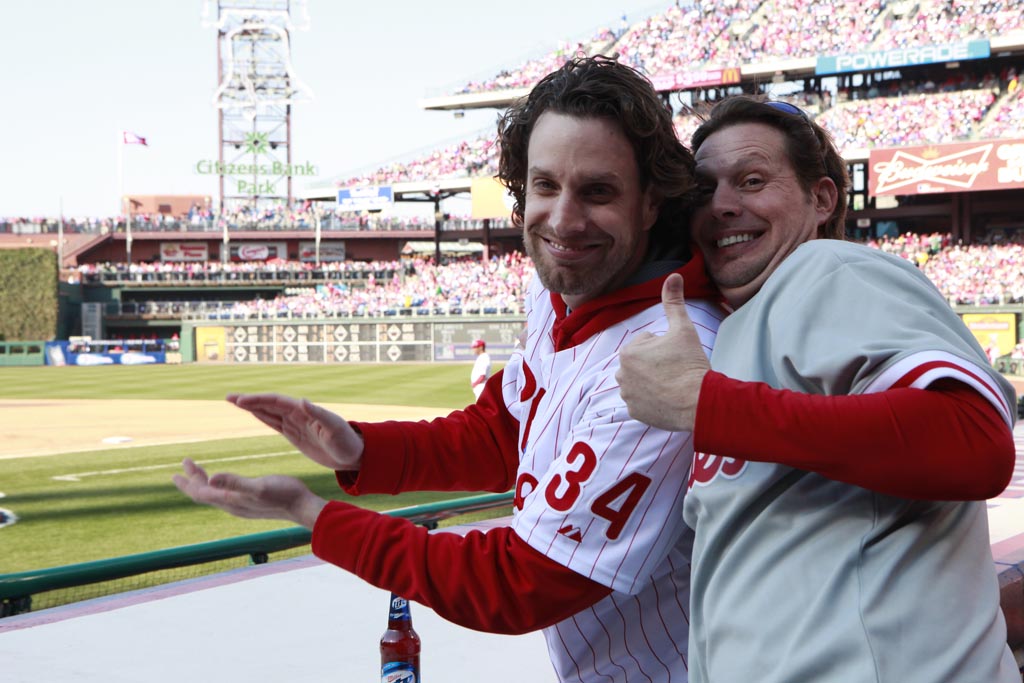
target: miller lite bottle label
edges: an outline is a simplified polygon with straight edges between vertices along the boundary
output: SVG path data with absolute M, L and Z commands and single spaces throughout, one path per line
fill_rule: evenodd
M 421 683 L 420 668 L 420 638 L 413 628 L 409 604 L 407 600 L 395 594 L 391 594 L 389 612 L 388 627 L 380 641 L 381 667 L 381 683 Z

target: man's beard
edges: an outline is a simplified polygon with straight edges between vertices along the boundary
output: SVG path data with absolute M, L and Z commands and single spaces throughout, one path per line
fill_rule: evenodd
M 619 285 L 628 278 L 634 268 L 634 253 L 639 247 L 635 236 L 626 244 L 613 244 L 607 250 L 600 264 L 582 265 L 578 268 L 554 263 L 543 244 L 543 239 L 538 235 L 527 232 L 524 237 L 524 246 L 534 265 L 537 275 L 545 288 L 554 293 L 571 296 L 584 296 L 588 299 L 594 298 Z

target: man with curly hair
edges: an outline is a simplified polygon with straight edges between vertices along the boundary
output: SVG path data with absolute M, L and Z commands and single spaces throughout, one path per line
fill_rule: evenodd
M 484 532 L 430 534 L 406 521 L 317 497 L 296 480 L 281 477 L 252 480 L 222 473 L 211 477 L 189 460 L 175 482 L 188 496 L 240 516 L 285 518 L 313 529 L 313 553 L 381 587 L 422 603 L 453 622 L 488 632 L 521 633 L 542 628 L 560 681 L 686 681 L 691 533 L 682 520 L 682 506 L 692 449 L 689 434 L 656 430 L 629 418 L 614 381 L 620 347 L 642 331 L 663 332 L 666 327 L 659 293 L 670 272 L 687 277 L 689 315 L 708 354 L 722 315 L 699 255 L 688 251 L 688 211 L 694 196 L 693 158 L 676 136 L 670 110 L 644 76 L 612 59 L 578 58 L 544 78 L 527 97 L 511 106 L 499 123 L 500 177 L 514 198 L 513 216 L 538 273 L 526 297 L 528 337 L 503 370 L 489 380 L 476 404 L 431 422 L 352 423 L 306 402 L 275 395 L 232 396 L 228 399 L 282 433 L 306 455 L 334 471 L 348 493 L 396 493 L 413 490 L 516 491 L 510 524 Z

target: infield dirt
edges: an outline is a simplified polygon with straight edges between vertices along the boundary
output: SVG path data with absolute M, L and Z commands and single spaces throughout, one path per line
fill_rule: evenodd
M 0 402 L 0 459 L 97 450 L 257 436 L 274 435 L 273 431 L 245 412 L 224 401 L 146 400 L 7 399 Z M 388 405 L 327 403 L 323 405 L 349 419 L 367 421 L 398 419 L 430 419 L 451 412 L 446 409 Z M 1024 378 L 1007 376 L 1020 396 L 1024 391 Z
M 271 435 L 276 433 L 244 411 L 224 401 L 154 400 L 0 400 L 0 459 L 189 442 Z M 402 406 L 325 403 L 324 406 L 351 420 L 372 421 L 395 419 L 428 419 L 449 413 L 445 409 Z

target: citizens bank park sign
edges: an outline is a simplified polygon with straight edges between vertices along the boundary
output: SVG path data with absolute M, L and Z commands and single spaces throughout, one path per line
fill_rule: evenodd
M 318 175 L 318 168 L 310 162 L 298 164 L 287 164 L 276 161 L 268 163 L 228 163 L 212 160 L 201 160 L 195 164 L 195 171 L 201 175 L 232 176 L 252 176 L 251 180 L 237 178 L 235 191 L 241 194 L 273 194 L 277 193 L 276 180 L 285 177 L 312 177 Z
M 214 175 L 222 177 L 235 177 L 235 192 L 240 194 L 259 195 L 278 195 L 276 183 L 280 178 L 305 177 L 312 177 L 319 174 L 318 168 L 310 162 L 291 164 L 266 158 L 276 143 L 269 141 L 269 133 L 252 132 L 245 135 L 244 140 L 236 148 L 241 147 L 244 155 L 252 159 L 251 163 L 239 163 L 205 159 L 195 163 L 195 172 L 200 175 Z M 250 176 L 247 180 L 237 176 Z
M 891 195 L 906 195 L 1024 188 L 1024 139 L 1007 139 L 913 147 L 869 150 L 869 192 L 870 196 Z

